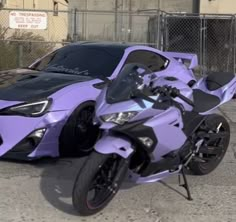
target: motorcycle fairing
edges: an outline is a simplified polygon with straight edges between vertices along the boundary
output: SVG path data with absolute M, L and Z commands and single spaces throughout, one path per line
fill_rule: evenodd
M 141 121 L 131 122 L 124 125 L 119 125 L 111 129 L 111 132 L 115 133 L 116 135 L 118 134 L 128 136 L 126 137 L 131 138 L 132 141 L 140 147 L 140 146 L 148 153 L 152 153 L 155 148 L 157 145 L 158 141 L 152 127 L 145 125 L 145 120 Z M 149 147 L 146 146 L 140 141 L 139 137 L 146 137 L 150 138 L 153 142 L 153 144 Z
M 115 137 L 115 136 L 104 134 L 101 139 L 100 138 L 94 146 L 94 149 L 98 152 L 104 154 L 110 154 L 112 153 L 117 154 L 126 159 L 133 153 L 134 149 L 133 149 L 130 141 L 126 138 Z

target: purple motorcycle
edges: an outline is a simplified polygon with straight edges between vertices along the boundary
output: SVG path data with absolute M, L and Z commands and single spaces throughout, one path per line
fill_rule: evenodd
M 214 73 L 200 79 L 192 88 L 180 80 L 174 77 L 158 77 L 142 64 L 127 64 L 114 81 L 107 80 L 107 84 L 97 99 L 95 122 L 99 123 L 102 135 L 95 145 L 94 149 L 79 173 L 75 182 L 73 192 L 73 205 L 80 215 L 86 216 L 94 214 L 103 209 L 112 199 L 118 191 L 122 183 L 127 176 L 129 180 L 137 184 L 155 182 L 177 173 L 184 178 L 182 186 L 186 189 L 188 199 L 192 200 L 185 173 L 185 169 L 190 169 L 194 175 L 206 175 L 215 169 L 224 157 L 230 141 L 230 126 L 223 116 L 213 113 L 220 105 L 230 100 L 234 96 L 236 88 L 236 76 L 231 73 Z

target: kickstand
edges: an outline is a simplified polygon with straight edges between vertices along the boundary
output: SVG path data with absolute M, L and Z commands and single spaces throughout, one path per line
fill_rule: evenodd
M 178 177 L 179 181 L 179 186 L 180 186 L 184 187 L 187 193 L 187 200 L 191 201 L 192 200 L 193 200 L 191 196 L 191 195 L 187 179 L 184 171 L 184 167 L 183 166 L 180 172 L 182 174 L 183 180 L 183 184 L 181 184 L 181 178 L 179 173 Z

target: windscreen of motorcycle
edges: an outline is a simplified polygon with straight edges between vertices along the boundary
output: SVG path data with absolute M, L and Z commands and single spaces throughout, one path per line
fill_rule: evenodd
M 137 89 L 141 90 L 145 87 L 146 87 L 150 84 L 152 71 L 145 66 L 144 65 L 135 63 L 130 63 L 132 64 L 126 64 L 118 75 L 116 79 L 112 81 L 112 82 L 108 88 L 107 87 L 106 102 L 110 104 L 129 100 L 133 98 L 134 97 L 134 93 Z

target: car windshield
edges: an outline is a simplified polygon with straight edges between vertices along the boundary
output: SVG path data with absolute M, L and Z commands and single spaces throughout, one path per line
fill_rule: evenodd
M 69 74 L 80 75 L 88 76 L 94 78 L 100 78 L 109 77 L 113 72 L 119 63 L 124 53 L 124 48 L 120 47 L 113 47 L 85 45 L 68 45 L 52 53 L 44 58 L 33 66 L 32 68 L 49 72 L 53 72 Z
M 143 87 L 145 82 L 144 79 L 145 75 L 150 74 L 153 72 L 150 70 L 145 66 L 141 64 L 131 63 L 133 64 L 128 64 L 124 66 L 124 67 L 115 80 L 114 79 L 108 88 L 107 91 L 106 99 L 108 103 L 115 103 L 125 101 L 133 98 L 136 90 L 141 90 Z

